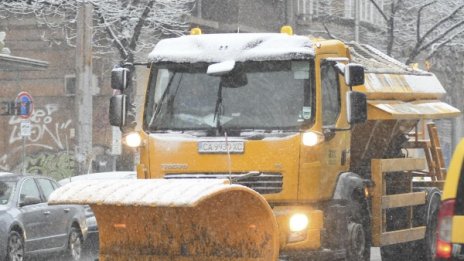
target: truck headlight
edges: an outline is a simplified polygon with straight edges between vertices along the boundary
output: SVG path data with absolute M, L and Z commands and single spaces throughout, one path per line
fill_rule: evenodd
M 298 213 L 297 214 L 293 214 L 290 218 L 289 223 L 289 227 L 291 232 L 299 232 L 304 230 L 308 227 L 309 221 L 308 217 L 304 214 Z
M 141 135 L 137 132 L 132 132 L 125 136 L 125 141 L 126 145 L 130 147 L 135 148 L 140 146 L 142 142 Z
M 314 146 L 318 144 L 324 140 L 324 135 L 320 133 L 312 131 L 307 132 L 303 133 L 302 138 L 302 143 L 306 146 Z

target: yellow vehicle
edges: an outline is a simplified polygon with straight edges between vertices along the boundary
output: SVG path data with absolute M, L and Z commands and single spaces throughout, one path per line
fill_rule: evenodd
M 464 260 L 464 170 L 463 166 L 464 160 L 464 140 L 462 140 L 455 150 L 449 169 L 444 188 L 442 197 L 442 201 L 438 219 L 438 229 L 437 243 L 436 260 Z
M 75 203 L 90 204 L 97 218 L 100 234 L 100 260 L 295 260 L 313 258 L 326 259 L 369 260 L 371 246 L 381 246 L 383 260 L 393 260 L 401 249 L 402 258 L 429 260 L 433 259 L 435 240 L 432 225 L 437 215 L 440 192 L 436 189 L 444 175 L 436 129 L 429 124 L 431 141 L 424 141 L 423 120 L 457 116 L 461 112 L 438 99 L 446 92 L 433 74 L 408 67 L 367 45 L 347 44 L 337 40 L 321 40 L 291 34 L 290 28 L 284 27 L 283 33 L 249 34 L 200 34 L 199 30 L 193 35 L 161 40 L 150 55 L 148 66 L 150 73 L 140 132 L 126 133 L 126 144 L 137 149 L 140 154 L 140 162 L 137 167 L 138 180 L 97 183 L 90 181 L 63 187 L 49 199 L 51 203 Z M 111 98 L 110 119 L 112 126 L 126 127 L 127 97 L 122 93 Z M 113 71 L 112 87 L 124 92 L 129 70 L 122 68 Z M 424 156 L 414 157 L 405 150 L 419 148 Z M 413 182 L 413 176 L 428 176 L 419 183 Z

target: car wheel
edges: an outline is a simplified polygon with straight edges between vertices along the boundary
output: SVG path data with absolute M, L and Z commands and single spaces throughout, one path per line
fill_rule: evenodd
M 6 260 L 9 261 L 22 261 L 24 257 L 24 241 L 22 237 L 19 233 L 15 231 L 11 231 L 8 238 L 7 252 L 7 256 Z
M 68 238 L 68 242 L 67 255 L 68 256 L 70 260 L 79 260 L 81 259 L 82 249 L 82 237 L 79 229 L 75 227 L 72 227 Z

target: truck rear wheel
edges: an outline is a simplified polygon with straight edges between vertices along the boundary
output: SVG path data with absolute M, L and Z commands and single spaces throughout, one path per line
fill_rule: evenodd
M 438 214 L 441 199 L 440 192 L 437 188 L 424 188 L 420 190 L 427 192 L 426 204 L 423 205 L 415 209 L 414 222 L 417 225 L 426 225 L 426 229 L 425 238 L 417 241 L 381 247 L 381 251 L 382 261 L 395 261 L 399 260 L 420 261 L 433 261 L 435 256 L 436 248 L 435 244 L 436 238 L 436 230 Z

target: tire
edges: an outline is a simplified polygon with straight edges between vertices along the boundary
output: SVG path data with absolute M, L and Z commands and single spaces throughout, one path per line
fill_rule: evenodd
M 359 203 L 359 200 L 365 200 L 362 198 L 360 198 L 350 204 L 350 217 L 348 225 L 347 261 L 369 261 L 370 259 L 371 240 L 370 233 L 370 220 L 369 213 L 367 209 L 367 202 L 363 204 Z
M 441 197 L 440 191 L 436 188 L 425 188 L 421 190 L 427 192 L 426 204 L 415 209 L 414 221 L 415 225 L 426 225 L 426 229 L 425 238 L 417 241 L 381 247 L 381 251 L 382 261 L 395 261 L 399 260 L 418 261 L 433 261 L 436 251 L 436 228 L 438 220 L 438 213 L 440 205 Z
M 68 243 L 66 255 L 68 260 L 77 261 L 77 260 L 81 260 L 83 243 L 82 236 L 80 230 L 76 227 L 73 226 L 69 234 L 68 239 Z
M 436 188 L 426 188 L 424 189 L 427 193 L 427 204 L 417 211 L 416 219 L 422 219 L 419 221 L 426 225 L 426 231 L 424 239 L 413 243 L 413 248 L 414 252 L 417 256 L 416 260 L 427 261 L 433 261 L 436 253 L 436 230 L 438 222 L 438 214 L 440 206 L 441 200 L 441 192 Z
M 21 235 L 17 232 L 12 230 L 9 234 L 8 240 L 6 261 L 22 261 L 24 258 L 24 240 Z

